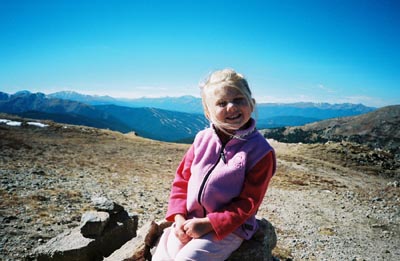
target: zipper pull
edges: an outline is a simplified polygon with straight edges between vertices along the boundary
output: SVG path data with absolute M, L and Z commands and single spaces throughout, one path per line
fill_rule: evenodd
M 222 161 L 226 164 L 226 158 L 224 153 L 223 150 L 222 150 L 220 154 L 221 154 Z

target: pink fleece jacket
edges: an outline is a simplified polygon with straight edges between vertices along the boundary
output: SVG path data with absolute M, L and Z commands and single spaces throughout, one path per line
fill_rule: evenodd
M 251 120 L 251 126 L 247 129 L 236 132 L 235 137 L 224 146 L 212 126 L 198 133 L 192 145 L 185 155 L 177 170 L 172 187 L 166 219 L 173 221 L 175 214 L 182 214 L 187 218 L 200 218 L 207 215 L 218 238 L 221 239 L 230 233 L 234 233 L 245 239 L 250 239 L 258 228 L 255 215 L 265 195 L 270 180 L 276 169 L 276 160 L 274 150 L 260 133 L 255 129 L 255 121 Z

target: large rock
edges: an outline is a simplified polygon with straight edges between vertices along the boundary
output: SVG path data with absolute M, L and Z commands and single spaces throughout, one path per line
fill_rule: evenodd
M 126 243 L 119 249 L 107 258 L 103 259 L 106 261 L 114 261 L 118 260 L 131 261 L 138 261 L 151 260 L 151 249 L 156 245 L 157 241 L 162 234 L 165 228 L 171 226 L 172 222 L 165 222 L 157 223 L 152 221 L 147 223 L 141 228 L 137 231 L 137 236 Z
M 110 217 L 109 213 L 100 211 L 89 211 L 85 213 L 84 213 L 81 219 L 81 222 L 80 231 L 83 236 L 89 238 L 95 238 L 101 236 L 110 219 Z
M 259 229 L 253 237 L 249 241 L 244 241 L 240 247 L 227 259 L 230 261 L 242 261 L 246 260 L 257 261 L 266 261 L 273 260 L 272 251 L 275 247 L 277 243 L 277 238 L 275 230 L 271 223 L 265 219 L 257 220 L 259 225 Z
M 159 238 L 163 232 L 164 229 L 172 224 L 171 222 L 165 222 L 157 223 L 153 221 L 146 224 L 138 231 L 137 236 L 129 241 L 122 247 L 104 260 L 111 261 L 119 260 L 122 261 L 138 261 L 151 260 L 151 256 L 154 251 Z M 228 261 L 242 261 L 246 260 L 257 261 L 268 261 L 273 260 L 272 253 L 272 249 L 276 246 L 277 238 L 274 228 L 271 223 L 264 219 L 258 220 L 257 221 L 259 225 L 259 229 L 252 239 L 243 242 L 241 246 L 229 257 Z
M 108 202 L 105 208 L 102 207 L 100 212 L 87 212 L 82 217 L 82 222 L 81 226 L 65 232 L 52 239 L 45 244 L 35 249 L 33 253 L 33 258 L 40 261 L 44 260 L 71 261 L 77 260 L 82 261 L 90 261 L 103 260 L 103 257 L 108 256 L 121 247 L 126 242 L 135 237 L 138 224 L 138 216 L 130 216 L 119 204 L 111 204 Z
M 65 261 L 72 260 L 70 261 L 87 260 L 101 260 L 103 255 L 98 249 L 95 239 L 89 238 L 85 238 L 80 232 L 80 228 L 76 228 L 65 232 L 50 240 L 44 245 L 40 246 L 34 250 L 33 255 L 35 260 L 43 261 L 54 260 L 61 261 Z
M 125 210 L 124 209 L 121 205 L 120 205 L 107 198 L 103 196 L 95 196 L 91 198 L 92 204 L 97 211 L 103 211 L 107 212 L 111 214 L 117 213 Z

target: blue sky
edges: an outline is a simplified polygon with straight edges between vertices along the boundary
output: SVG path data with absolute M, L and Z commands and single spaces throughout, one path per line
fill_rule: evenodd
M 234 1 L 82 1 L 39 1 L 0 0 L 0 91 L 11 93 L 21 90 L 49 93 L 64 90 L 71 90 L 83 93 L 123 97 L 199 95 L 198 85 L 211 71 L 227 67 L 236 69 L 247 77 L 257 102 L 293 102 L 304 101 L 338 103 L 349 102 L 379 107 L 387 105 L 400 104 L 400 1 L 371 0 L 359 1 L 344 0 L 324 1 Z

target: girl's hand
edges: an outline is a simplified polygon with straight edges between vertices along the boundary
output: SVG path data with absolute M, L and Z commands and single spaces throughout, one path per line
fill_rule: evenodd
M 190 219 L 185 221 L 184 224 L 183 228 L 186 234 L 187 235 L 192 238 L 199 238 L 204 235 L 212 231 L 213 229 L 208 217 L 204 217 L 206 218 L 196 218 Z
M 185 244 L 191 240 L 191 237 L 187 235 L 184 229 L 184 224 L 186 220 L 183 215 L 177 214 L 174 219 L 175 219 L 175 223 L 174 232 L 176 237 L 180 240 L 182 244 Z

